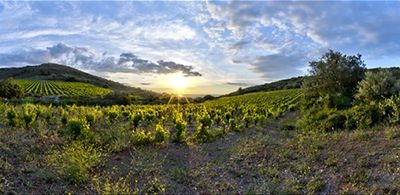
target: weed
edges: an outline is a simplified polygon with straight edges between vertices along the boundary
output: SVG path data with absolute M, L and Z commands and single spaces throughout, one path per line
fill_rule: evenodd
M 75 141 L 61 149 L 50 152 L 47 156 L 46 160 L 47 164 L 55 169 L 57 173 L 64 177 L 68 181 L 75 183 L 82 183 L 88 180 L 89 176 L 89 170 L 90 170 L 97 166 L 102 162 L 104 155 L 101 151 L 95 148 L 91 145 L 85 144 L 79 141 Z
M 400 138 L 400 128 L 397 126 L 393 127 L 389 127 L 385 128 L 384 134 L 386 138 L 390 140 L 391 139 Z

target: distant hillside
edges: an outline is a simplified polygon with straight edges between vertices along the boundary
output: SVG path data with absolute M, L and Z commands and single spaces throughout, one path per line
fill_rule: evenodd
M 278 90 L 300 88 L 302 85 L 303 79 L 306 77 L 302 76 L 299 76 L 301 77 L 295 77 L 288 79 L 278 81 L 269 83 L 267 83 L 260 85 L 253 86 L 246 88 L 242 88 L 244 89 L 238 88 L 240 89 L 236 91 L 222 96 L 222 97 L 229 96 L 234 96 L 239 95 L 256 92 L 262 92 Z M 368 71 L 377 71 L 381 69 L 386 69 L 390 71 L 397 79 L 400 79 L 400 67 L 392 67 L 390 68 L 374 68 L 366 70 Z
M 156 96 L 158 93 L 137 88 L 126 86 L 122 84 L 96 76 L 92 75 L 68 66 L 50 63 L 40 65 L 36 66 L 29 66 L 17 68 L 0 68 L 0 80 L 8 78 L 20 79 L 27 80 L 46 80 L 59 81 L 80 82 L 89 83 L 99 87 L 107 88 L 112 90 L 116 92 L 129 92 L 143 97 L 152 96 Z
M 300 88 L 302 84 L 302 81 L 304 77 L 295 77 L 293 78 L 287 79 L 269 83 L 267 83 L 246 88 L 240 88 L 236 91 L 222 96 L 233 96 L 250 93 L 257 92 L 262 92 L 278 90 Z

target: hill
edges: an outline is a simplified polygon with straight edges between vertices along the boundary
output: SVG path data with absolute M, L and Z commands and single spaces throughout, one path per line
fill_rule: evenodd
M 278 81 L 269 83 L 267 83 L 260 85 L 252 86 L 244 89 L 240 88 L 236 91 L 222 96 L 234 96 L 239 95 L 256 92 L 262 92 L 279 90 L 290 89 L 300 88 L 302 84 L 302 81 L 304 77 L 294 77 L 292 78 Z
M 79 82 L 88 83 L 96 86 L 105 88 L 113 90 L 115 92 L 129 93 L 133 93 L 142 97 L 154 96 L 158 94 L 151 91 L 145 90 L 138 88 L 126 86 L 122 84 L 96 76 L 87 73 L 68 66 L 51 63 L 40 64 L 42 65 L 32 66 L 28 66 L 16 68 L 0 68 L 0 80 L 8 78 L 12 78 L 20 80 L 45 80 L 58 81 L 75 82 Z
M 92 85 L 93 84 L 78 82 L 72 82 L 54 81 L 22 80 L 14 80 L 22 87 L 25 94 L 29 96 L 35 95 L 42 96 L 61 96 L 65 97 L 88 96 L 103 96 L 112 93 L 112 90 Z
M 222 96 L 220 97 L 233 96 L 240 95 L 249 93 L 258 92 L 263 92 L 279 90 L 300 88 L 302 85 L 303 80 L 306 76 L 301 76 L 299 77 L 295 77 L 288 79 L 281 80 L 269 83 L 267 83 L 260 85 L 253 86 L 245 88 L 240 88 L 236 91 Z M 400 68 L 398 67 L 392 67 L 388 68 L 374 68 L 366 70 L 369 71 L 375 72 L 379 70 L 388 70 L 398 79 L 400 79 Z

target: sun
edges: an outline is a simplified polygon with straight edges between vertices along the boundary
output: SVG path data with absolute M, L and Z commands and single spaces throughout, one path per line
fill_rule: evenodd
M 187 88 L 189 84 L 189 80 L 188 78 L 183 76 L 182 73 L 177 73 L 171 77 L 171 81 L 170 81 L 171 86 L 175 91 L 177 93 L 181 93 Z

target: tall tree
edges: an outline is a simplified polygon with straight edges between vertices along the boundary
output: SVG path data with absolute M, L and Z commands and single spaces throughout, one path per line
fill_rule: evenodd
M 349 56 L 332 50 L 330 50 L 319 59 L 321 60 L 310 62 L 310 69 L 309 71 L 310 75 L 305 79 L 303 87 L 305 89 L 305 93 L 306 97 L 311 99 L 320 97 L 331 96 L 345 96 L 351 99 L 353 98 L 356 91 L 358 82 L 363 79 L 366 70 L 365 65 L 361 58 L 361 54 L 353 55 Z

